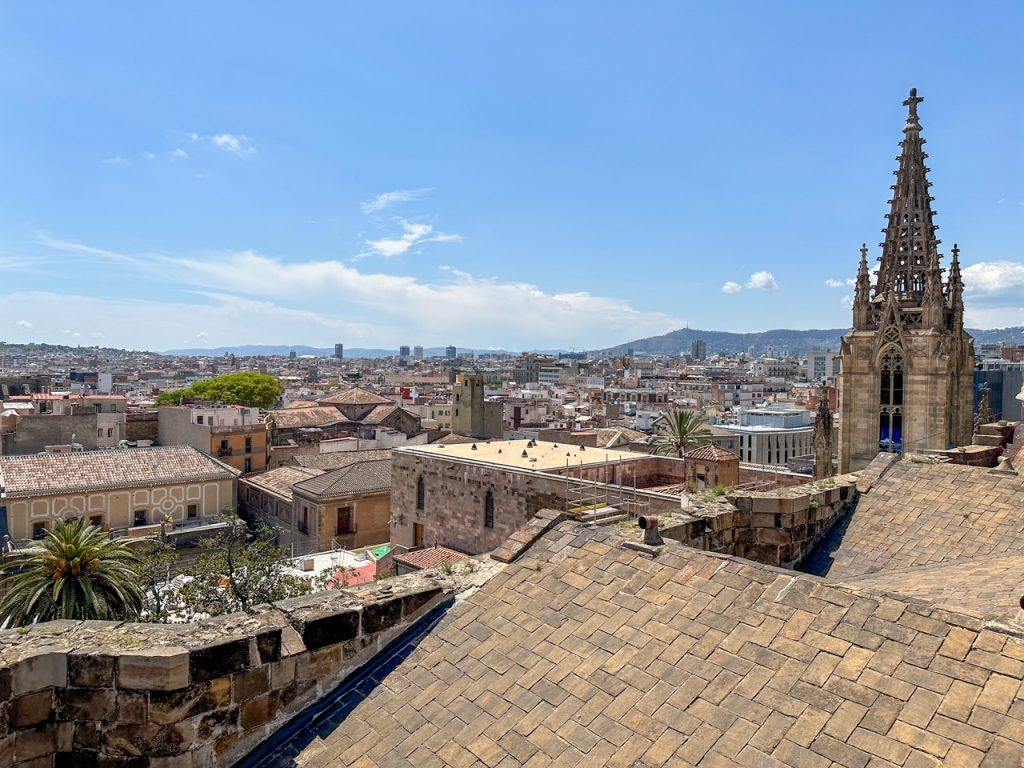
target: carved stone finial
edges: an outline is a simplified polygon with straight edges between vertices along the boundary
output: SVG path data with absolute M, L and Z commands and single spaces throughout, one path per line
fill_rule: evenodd
M 918 97 L 916 88 L 911 88 L 909 97 L 903 101 L 903 105 L 909 108 L 907 121 L 908 125 L 906 130 L 920 130 L 919 120 L 917 110 L 918 104 L 924 101 L 923 97 Z

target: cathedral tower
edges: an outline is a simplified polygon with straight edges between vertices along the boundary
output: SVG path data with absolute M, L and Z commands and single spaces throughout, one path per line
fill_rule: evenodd
M 879 451 L 914 453 L 966 444 L 971 439 L 974 353 L 973 341 L 963 328 L 963 287 L 960 274 L 958 247 L 953 247 L 948 280 L 944 281 L 929 183 L 917 107 L 923 100 L 913 88 L 907 101 L 908 115 L 904 133 L 879 266 L 872 286 L 867 260 L 868 248 L 863 245 L 853 304 L 853 329 L 842 342 L 840 472 L 861 470 Z

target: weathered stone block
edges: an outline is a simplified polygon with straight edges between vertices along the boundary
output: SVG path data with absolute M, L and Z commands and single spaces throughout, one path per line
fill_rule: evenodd
M 332 645 L 309 653 L 296 659 L 296 680 L 303 681 L 309 680 L 315 681 L 340 670 L 342 661 L 342 650 L 340 645 Z
M 117 691 L 116 696 L 116 703 L 117 715 L 116 720 L 125 723 L 148 723 L 148 694 L 140 692 L 124 691 Z
M 0 702 L 6 701 L 10 698 L 12 691 L 11 669 L 8 667 L 0 668 Z
M 43 691 L 38 691 L 14 698 L 10 703 L 9 714 L 9 721 L 12 728 L 17 729 L 37 726 L 50 721 L 53 714 L 53 702 L 54 696 L 52 690 L 48 689 Z
M 68 678 L 67 669 L 67 656 L 63 651 L 37 654 L 25 657 L 15 664 L 11 682 L 11 689 L 14 696 L 46 688 L 66 687 Z
M 411 617 L 426 605 L 443 594 L 443 590 L 440 586 L 436 588 L 425 590 L 402 597 L 402 615 L 407 618 Z M 365 626 L 365 614 L 364 616 L 364 628 Z
M 251 729 L 272 721 L 276 718 L 279 706 L 279 696 L 275 691 L 245 702 L 241 707 L 240 720 L 241 727 L 246 730 Z
M 215 644 L 191 651 L 189 664 L 192 683 L 202 683 L 224 675 L 233 674 L 247 669 L 251 666 L 252 658 L 250 646 L 250 639 L 246 637 Z
M 317 695 L 316 680 L 301 680 L 297 679 L 290 685 L 282 689 L 278 692 L 281 707 L 290 713 L 303 709 Z
M 108 754 L 130 756 L 173 756 L 187 751 L 194 742 L 195 734 L 191 720 L 169 725 L 117 723 L 107 728 L 103 735 L 103 751 Z
M 774 528 L 776 519 L 774 512 L 770 513 L 764 512 L 756 512 L 751 514 L 751 528 Z
M 57 728 L 54 723 L 24 730 L 20 730 L 14 733 L 14 762 L 22 762 L 45 756 L 49 756 L 58 750 Z
M 257 648 L 261 664 L 267 664 L 279 660 L 282 654 L 282 631 L 279 627 L 275 629 L 260 633 L 256 638 Z
M 270 688 L 270 665 L 266 665 L 233 676 L 231 697 L 232 703 L 238 703 L 268 692 Z
M 114 687 L 116 661 L 115 657 L 108 654 L 88 652 L 69 652 L 68 657 L 68 685 L 80 687 L 109 688 Z
M 116 692 L 111 688 L 102 689 L 82 688 L 67 688 L 56 691 L 57 716 L 62 720 L 74 722 L 83 720 L 112 721 L 116 720 L 117 709 L 116 704 Z
M 301 626 L 297 628 L 307 649 L 312 651 L 330 645 L 346 641 L 358 635 L 360 623 L 360 611 L 353 609 L 305 620 Z
M 149 707 L 149 722 L 157 724 L 177 723 L 188 718 L 226 706 L 230 698 L 230 677 L 223 677 L 208 683 L 193 686 L 183 690 L 167 692 L 154 692 L 150 694 Z
M 369 604 L 364 607 L 362 613 L 362 633 L 367 634 L 373 634 L 393 627 L 400 623 L 401 617 L 402 600 L 398 598 L 380 601 Z
M 189 653 L 186 649 L 178 647 L 157 647 L 148 649 L 144 652 L 123 654 L 118 656 L 117 669 L 118 687 L 137 690 L 170 691 L 189 687 Z
M 208 743 L 239 730 L 239 724 L 240 706 L 231 706 L 206 713 L 198 718 L 196 726 L 196 738 L 199 743 Z
M 98 751 L 102 743 L 102 727 L 101 723 L 93 721 L 87 722 L 78 722 L 74 724 L 72 743 L 72 747 L 75 752 L 88 751 Z
M 271 688 L 276 689 L 284 688 L 289 685 L 295 680 L 296 668 L 296 657 L 289 657 L 273 663 L 269 665 Z

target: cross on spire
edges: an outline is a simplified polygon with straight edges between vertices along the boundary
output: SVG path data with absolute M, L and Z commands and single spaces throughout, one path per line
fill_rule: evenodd
M 911 88 L 908 99 L 903 101 L 903 105 L 909 107 L 910 117 L 917 118 L 917 105 L 925 100 L 917 95 L 917 88 Z

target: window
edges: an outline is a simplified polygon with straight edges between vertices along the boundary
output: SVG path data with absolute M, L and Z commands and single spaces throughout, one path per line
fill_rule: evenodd
M 494 503 L 494 496 L 492 491 L 488 490 L 485 499 L 485 517 L 484 524 L 486 528 L 494 529 L 494 514 L 495 510 Z
M 247 457 L 244 461 L 244 473 L 248 473 L 252 472 L 252 459 Z
M 336 521 L 336 535 L 340 536 L 354 533 L 352 507 L 338 507 L 336 511 L 337 516 Z
M 199 425 L 203 425 L 204 421 L 204 416 L 202 415 L 198 415 L 197 418 L 197 424 Z
M 136 510 L 134 513 L 134 526 L 142 526 L 147 524 L 147 510 Z
M 103 524 L 103 519 L 102 515 L 94 515 L 90 517 L 90 525 L 98 528 L 102 528 Z
M 194 519 L 198 517 L 198 504 L 189 504 L 187 507 L 187 519 Z
M 308 526 L 308 507 L 304 506 L 303 505 L 301 517 L 299 521 L 298 527 L 300 531 L 305 534 L 308 534 L 309 527 Z
M 98 438 L 102 438 L 103 436 L 103 429 L 98 429 L 97 432 L 97 436 Z
M 252 437 L 248 435 L 245 439 L 245 452 L 252 452 Z
M 113 428 L 108 428 L 107 431 L 107 438 L 112 438 L 113 436 Z
M 881 366 L 879 426 L 879 446 L 883 451 L 902 452 L 902 416 L 904 361 L 902 352 L 897 347 L 889 347 L 881 358 Z
M 226 451 L 230 450 L 230 444 L 228 439 L 222 439 L 220 442 L 220 451 Z
M 425 483 L 422 476 L 417 479 L 416 500 L 416 508 L 419 512 L 425 509 Z
M 46 532 L 46 527 L 45 523 L 39 522 L 32 524 L 32 539 L 37 540 L 45 538 Z

